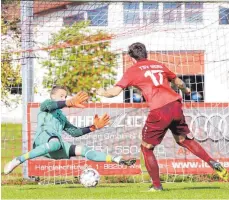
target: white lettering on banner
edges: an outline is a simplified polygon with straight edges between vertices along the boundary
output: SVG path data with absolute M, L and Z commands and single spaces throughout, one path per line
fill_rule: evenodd
M 97 142 L 105 140 L 113 140 L 115 139 L 116 141 L 123 140 L 135 140 L 137 138 L 141 139 L 141 136 L 140 138 L 139 133 L 134 133 L 134 135 L 132 131 L 131 133 L 127 132 L 123 133 L 123 131 L 122 130 L 122 134 L 113 134 L 109 132 L 107 133 L 99 133 L 99 131 L 96 132 L 98 133 L 94 132 L 93 134 L 88 134 L 81 137 L 77 137 L 73 139 L 75 139 L 75 141 L 89 140 L 93 141 L 97 140 Z M 66 141 L 66 137 L 64 136 L 63 137 Z M 68 141 L 70 141 L 69 139 Z
M 89 165 L 82 165 L 84 166 L 76 165 L 35 165 L 35 170 L 45 171 L 50 170 L 48 171 L 57 170 L 82 170 L 86 168 L 87 167 L 92 167 Z
M 78 127 L 82 127 L 91 126 L 89 125 L 93 124 L 93 122 L 94 116 L 68 116 L 68 119 L 70 122 L 71 123 Z
M 201 163 L 197 162 L 193 162 L 187 161 L 189 162 L 172 162 L 172 167 L 175 169 L 184 168 L 188 169 L 191 168 L 210 168 L 210 167 L 207 163 L 203 162 Z M 229 162 L 220 162 L 223 167 L 228 168 L 229 166 Z M 162 168 L 163 168 L 163 165 L 158 165 Z
M 106 152 L 108 154 L 109 153 L 109 149 L 108 146 L 101 146 L 97 145 L 99 146 L 94 146 L 88 145 L 88 147 L 89 147 L 96 151 Z
M 104 164 L 104 169 L 127 169 L 127 166 L 126 165 L 112 164 Z
M 124 124 L 120 125 L 122 121 L 123 121 L 127 114 L 128 113 L 122 113 L 116 117 L 114 121 L 111 125 L 111 127 L 124 127 Z
M 127 113 L 122 113 L 120 114 L 116 117 L 114 121 L 110 126 L 111 127 L 143 127 L 143 125 L 144 125 L 147 118 L 148 117 L 144 115 L 138 116 L 139 115 L 133 116 L 127 116 Z
M 126 165 L 112 164 L 104 164 L 104 169 L 112 170 L 111 169 L 113 170 L 118 169 L 116 170 L 122 169 L 126 169 L 130 168 L 134 169 L 142 167 L 140 166 L 142 165 L 137 165 L 135 164 L 131 166 L 127 167 Z
M 142 127 L 144 124 L 146 120 L 146 116 L 127 116 L 127 113 L 123 113 L 116 117 L 115 118 L 115 119 L 111 125 L 108 127 Z M 78 127 L 83 127 L 90 126 L 92 123 L 93 125 L 93 116 L 68 116 L 68 119 L 70 122 L 71 123 Z
M 136 146 L 137 145 L 133 145 L 131 146 L 115 146 L 115 153 L 118 155 L 127 155 L 131 154 L 132 155 L 136 155 L 136 154 L 140 153 L 140 147 Z
M 190 129 L 193 134 L 194 138 L 200 141 L 204 141 L 208 139 L 210 139 L 214 141 L 218 141 L 222 139 L 224 139 L 229 140 L 229 114 L 224 115 L 218 114 L 210 114 L 212 115 L 201 114 L 195 115 L 191 114 L 187 114 L 184 116 L 191 118 L 190 123 L 189 122 Z M 140 115 L 130 116 L 126 115 L 129 113 L 122 113 L 115 117 L 113 123 L 108 127 L 143 127 L 147 118 L 147 116 Z M 75 125 L 79 127 L 83 127 L 91 125 L 93 122 L 93 116 L 69 116 L 69 121 Z M 218 122 L 216 126 L 215 123 L 216 125 L 216 120 L 214 120 L 218 118 Z M 105 138 L 109 139 L 108 136 Z

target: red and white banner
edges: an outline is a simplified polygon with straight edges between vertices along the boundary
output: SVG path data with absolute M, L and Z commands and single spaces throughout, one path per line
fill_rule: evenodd
M 140 156 L 141 130 L 147 117 L 149 111 L 146 104 L 106 104 L 87 104 L 87 108 L 83 109 L 68 108 L 62 109 L 69 121 L 77 127 L 83 127 L 91 125 L 95 114 L 101 115 L 107 112 L 111 117 L 111 122 L 109 126 L 101 130 L 85 135 L 81 137 L 73 138 L 65 133 L 63 133 L 63 140 L 72 144 L 83 144 L 92 147 L 93 149 L 115 155 L 121 155 L 137 158 L 137 163 L 133 166 L 129 167 L 123 166 L 113 163 L 97 162 L 89 161 L 81 157 L 73 158 L 66 160 L 51 160 L 43 157 L 28 161 L 28 176 L 67 176 L 65 175 L 77 176 L 86 166 L 90 166 L 98 170 L 101 175 L 128 175 L 141 173 Z M 222 163 L 222 165 L 229 169 L 229 108 L 227 103 L 223 104 L 201 103 L 188 103 L 184 105 L 184 112 L 191 131 L 196 140 L 200 142 L 201 144 L 211 156 Z M 177 145 L 174 140 L 172 134 L 168 131 L 162 143 L 155 148 L 155 153 L 158 159 L 160 169 L 160 173 L 181 174 L 201 174 L 212 173 L 211 169 L 208 165 L 185 149 Z M 39 104 L 31 102 L 28 106 L 28 150 L 31 150 L 37 124 L 37 115 L 39 111 Z

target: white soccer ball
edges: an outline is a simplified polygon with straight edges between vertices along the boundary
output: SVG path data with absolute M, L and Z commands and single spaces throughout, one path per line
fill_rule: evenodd
M 84 170 L 83 170 L 82 174 L 80 176 L 80 180 L 81 184 L 85 187 L 94 187 L 99 183 L 100 177 L 99 172 L 92 168 L 88 168 Z

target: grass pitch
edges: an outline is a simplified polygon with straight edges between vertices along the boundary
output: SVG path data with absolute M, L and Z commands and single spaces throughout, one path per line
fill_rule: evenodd
M 2 199 L 229 199 L 229 183 L 223 183 L 215 182 L 213 183 L 169 183 L 163 184 L 165 190 L 162 192 L 147 192 L 149 184 L 143 183 L 110 184 L 100 184 L 95 188 L 85 188 L 82 186 L 77 184 L 75 185 L 68 184 L 64 185 L 28 185 L 2 186 Z
M 6 176 L 2 175 L 2 183 L 20 184 L 18 185 L 2 185 L 2 199 L 229 199 L 229 183 L 218 182 L 202 183 L 169 183 L 163 184 L 165 191 L 157 193 L 147 192 L 147 190 L 150 184 L 144 183 L 128 183 L 100 184 L 95 188 L 85 188 L 79 184 L 53 185 L 20 185 L 22 176 L 22 170 L 20 166 L 10 175 Z M 22 140 L 21 131 L 22 128 L 20 124 L 2 124 L 1 145 L 2 154 L 1 157 L 1 161 L 2 172 L 4 164 L 22 153 L 21 148 L 21 144 Z

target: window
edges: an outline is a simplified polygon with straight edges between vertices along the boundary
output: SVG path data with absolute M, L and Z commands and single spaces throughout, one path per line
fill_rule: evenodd
M 64 23 L 64 25 L 70 25 L 70 26 L 76 22 L 84 21 L 85 19 L 83 11 L 82 13 L 79 13 L 79 14 L 67 17 L 66 17 L 63 19 Z
M 106 6 L 92 10 L 87 11 L 88 19 L 90 21 L 90 25 L 93 26 L 107 26 L 108 24 L 108 6 Z
M 158 23 L 159 21 L 158 3 L 155 3 L 143 2 L 143 23 L 145 24 Z
M 160 21 L 164 23 L 165 24 L 169 24 L 178 23 L 182 24 L 187 23 L 185 24 L 201 23 L 203 20 L 203 3 L 197 2 L 175 3 L 167 2 L 163 3 L 153 2 L 128 2 L 124 3 L 123 2 L 124 14 L 124 24 L 127 25 L 139 25 L 156 24 L 160 22 Z
M 15 79 L 13 78 L 8 78 L 8 80 L 10 83 L 11 84 L 7 86 L 7 90 L 11 93 L 9 94 L 22 94 L 22 83 L 17 83 Z
M 145 102 L 145 100 L 140 90 L 134 87 L 130 87 L 125 89 L 124 90 L 124 102 L 127 103 L 140 103 Z
M 205 55 L 204 51 L 157 51 L 153 52 L 148 52 L 148 59 L 157 61 L 164 64 L 173 72 L 178 75 L 178 77 L 182 79 L 191 90 L 193 95 L 183 95 L 183 100 L 186 101 L 200 101 L 200 102 L 204 101 L 204 75 L 205 64 L 204 55 Z M 139 103 L 139 97 L 144 103 L 144 98 L 140 98 L 138 94 L 138 97 L 136 101 L 134 99 L 134 93 L 139 93 L 141 94 L 139 90 L 133 87 L 129 87 L 129 88 L 124 90 L 124 102 L 134 102 Z M 123 53 L 123 60 L 124 72 L 133 65 L 132 61 L 130 57 L 127 53 Z M 171 84 L 172 87 L 177 93 L 182 94 L 176 87 Z M 175 67 L 179 65 L 181 67 Z
M 10 94 L 22 94 L 22 84 L 17 84 L 19 85 L 14 85 L 10 87 Z
M 140 16 L 139 7 L 139 3 L 124 3 L 124 24 L 139 25 L 140 23 Z
M 199 23 L 203 21 L 203 3 L 185 3 L 185 22 L 190 23 Z
M 75 23 L 75 22 L 86 21 L 90 21 L 90 26 L 107 26 L 108 24 L 108 5 L 105 6 L 93 9 L 80 12 L 77 14 L 72 16 L 66 17 L 63 20 L 64 25 L 71 25 Z
M 188 95 L 182 94 L 183 98 L 183 101 L 186 102 L 192 101 L 193 102 L 204 102 L 204 75 L 183 75 L 178 77 L 183 80 L 187 87 L 191 89 L 191 95 Z M 173 84 L 172 87 L 176 92 L 181 94 L 182 92 L 177 89 Z
M 164 23 L 168 23 L 181 22 L 182 17 L 181 12 L 182 14 L 181 9 L 181 5 L 183 4 L 179 3 L 163 3 L 163 21 Z
M 183 100 L 185 102 L 191 102 L 189 101 L 196 102 L 204 102 L 204 75 L 184 75 L 180 76 L 177 76 L 185 82 L 186 86 L 190 88 L 191 90 L 191 95 L 186 95 L 181 92 L 178 88 L 171 83 L 171 85 L 172 89 L 176 91 L 177 93 L 182 94 Z M 141 92 L 141 91 L 134 87 L 129 87 L 124 90 L 124 102 L 127 103 L 140 103 L 145 102 L 145 100 Z
M 224 24 L 229 24 L 229 8 L 219 7 L 219 24 L 224 25 L 222 24 L 226 25 Z
M 159 22 L 159 18 L 158 3 L 152 2 L 143 2 L 139 3 L 133 2 L 131 3 L 124 3 L 124 24 L 129 25 L 135 25 L 146 24 L 157 23 Z

